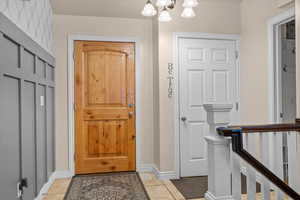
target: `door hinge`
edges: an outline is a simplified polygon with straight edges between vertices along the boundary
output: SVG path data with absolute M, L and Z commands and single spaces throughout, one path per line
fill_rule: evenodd
M 239 110 L 239 102 L 236 102 L 235 106 L 237 111 Z
M 77 104 L 73 103 L 73 110 L 76 111 L 76 105 Z
M 24 192 L 23 190 L 24 186 L 26 188 L 28 188 L 28 179 L 26 178 L 24 178 L 20 180 L 17 184 L 17 197 L 18 199 L 22 197 Z
M 239 57 L 239 52 L 237 51 L 235 51 L 235 56 L 237 60 Z
M 280 113 L 280 118 L 283 118 L 284 116 L 284 114 L 282 113 Z
M 74 163 L 76 160 L 76 154 L 74 154 Z

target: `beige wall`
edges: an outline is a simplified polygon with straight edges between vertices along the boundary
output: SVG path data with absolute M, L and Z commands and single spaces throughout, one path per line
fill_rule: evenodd
M 68 170 L 68 155 L 67 102 L 67 38 L 69 34 L 79 34 L 105 36 L 139 37 L 141 45 L 140 47 L 141 53 L 141 66 L 136 66 L 141 68 L 141 100 L 141 110 L 142 115 L 140 120 L 142 131 L 140 134 L 142 151 L 141 153 L 142 163 L 153 163 L 153 93 L 152 48 L 152 20 L 125 19 L 75 16 L 56 15 L 54 17 L 54 50 L 57 63 L 56 74 L 56 142 L 56 164 L 57 170 Z
M 57 62 L 56 80 L 57 84 L 56 140 L 57 170 L 66 170 L 68 166 L 67 101 L 67 34 L 82 34 L 106 36 L 119 36 L 140 37 L 141 43 L 142 94 L 142 106 L 141 110 L 143 114 L 141 121 L 142 131 L 141 135 L 142 147 L 142 164 L 156 164 L 160 171 L 174 171 L 174 99 L 169 99 L 167 95 L 167 67 L 169 62 L 173 62 L 173 32 L 197 32 L 231 34 L 241 34 L 241 111 L 242 123 L 265 123 L 268 119 L 267 110 L 268 106 L 267 75 L 267 22 L 269 18 L 290 7 L 277 8 L 278 2 L 274 0 L 201 0 L 196 10 L 197 17 L 193 19 L 184 19 L 180 17 L 182 9 L 179 5 L 176 10 L 171 12 L 174 21 L 166 23 L 158 23 L 156 19 L 148 20 L 73 16 L 54 15 L 54 50 Z M 251 98 L 254 93 L 256 98 Z
M 191 19 L 184 19 L 180 17 L 182 6 L 177 6 L 176 10 L 171 12 L 173 18 L 172 22 L 164 23 L 159 23 L 159 73 L 160 83 L 159 81 L 160 99 L 159 103 L 160 109 L 160 165 L 160 171 L 174 171 L 174 98 L 169 99 L 167 95 L 168 86 L 167 73 L 168 63 L 173 63 L 172 51 L 173 53 L 173 32 L 200 32 L 211 33 L 234 34 L 240 34 L 240 0 L 201 0 L 195 11 L 198 17 Z M 177 4 L 181 5 L 181 1 Z
M 269 118 L 268 113 L 268 31 L 267 27 L 269 19 L 292 6 L 291 4 L 278 9 L 278 2 L 273 0 L 242 0 L 241 3 L 241 73 L 241 120 L 242 124 L 249 123 L 253 124 L 258 123 L 267 123 Z
M 152 34 L 153 42 L 153 115 L 154 119 L 153 124 L 153 136 L 154 136 L 153 140 L 154 146 L 153 145 L 154 151 L 154 163 L 156 166 L 160 166 L 160 130 L 159 132 L 160 126 L 160 122 L 159 101 L 159 96 L 160 98 L 159 91 L 159 32 L 158 19 L 157 21 L 154 17 L 152 21 L 153 25 L 153 30 Z

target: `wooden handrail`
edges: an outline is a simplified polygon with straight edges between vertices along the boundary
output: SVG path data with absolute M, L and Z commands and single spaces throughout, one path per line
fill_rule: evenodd
M 300 131 L 300 119 L 296 119 L 296 122 L 294 123 L 273 124 L 261 125 L 252 125 L 240 126 L 238 125 L 232 126 L 227 127 L 233 130 L 234 129 L 241 129 L 243 133 L 247 133 L 266 132 L 283 132 L 296 131 Z
M 223 136 L 232 138 L 232 150 L 240 156 L 244 160 L 248 163 L 275 185 L 290 197 L 296 200 L 300 200 L 300 195 L 295 191 L 288 185 L 278 177 L 270 170 L 254 157 L 244 149 L 243 144 L 243 133 L 266 132 L 283 132 L 296 131 L 300 131 L 300 120 L 296 120 L 296 124 L 274 124 L 270 125 L 252 126 L 233 126 L 226 128 L 218 128 L 217 130 L 218 134 Z

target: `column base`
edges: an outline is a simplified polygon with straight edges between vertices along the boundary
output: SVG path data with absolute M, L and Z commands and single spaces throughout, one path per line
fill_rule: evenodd
M 236 200 L 231 196 L 221 196 L 217 197 L 213 195 L 213 194 L 208 191 L 208 192 L 205 193 L 205 199 L 208 200 Z

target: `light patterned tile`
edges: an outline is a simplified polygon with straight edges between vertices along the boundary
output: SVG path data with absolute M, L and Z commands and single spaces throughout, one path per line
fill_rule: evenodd
M 181 194 L 171 181 L 167 180 L 163 181 L 163 182 L 165 186 L 169 191 L 174 198 L 176 200 L 185 200 L 184 196 Z
M 64 194 L 57 194 L 59 195 L 55 194 L 48 194 L 50 195 L 46 195 L 43 199 L 44 200 L 63 200 L 64 198 Z
M 71 180 L 72 179 L 58 179 L 56 180 L 55 180 L 53 184 L 48 191 L 47 194 L 64 194 L 66 193 Z
M 146 189 L 149 195 L 151 200 L 175 200 L 171 194 L 168 190 L 164 185 L 159 185 L 157 186 L 146 186 Z
M 162 181 L 157 179 L 155 175 L 152 173 L 139 173 L 139 174 L 144 185 L 147 186 L 163 185 L 163 182 Z

